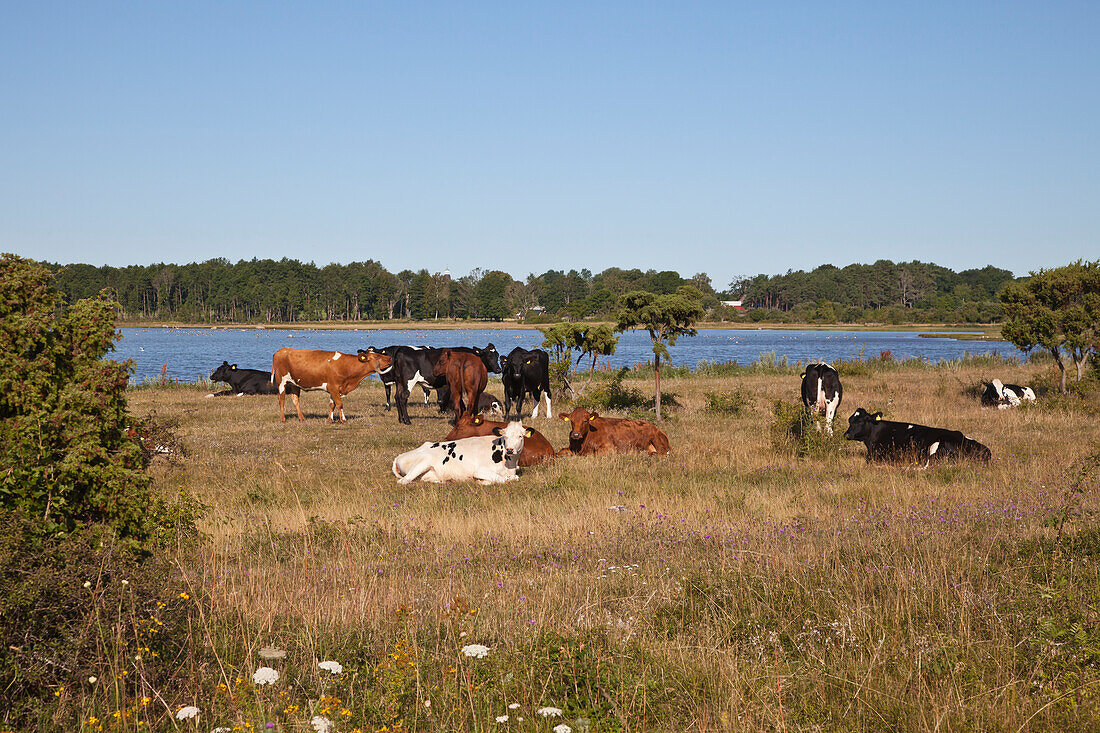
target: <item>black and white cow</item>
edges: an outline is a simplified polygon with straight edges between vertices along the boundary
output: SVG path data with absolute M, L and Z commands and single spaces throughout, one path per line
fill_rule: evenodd
M 408 400 L 412 389 L 419 384 L 426 390 L 438 389 L 446 384 L 445 375 L 435 375 L 434 367 L 444 349 L 419 347 L 398 346 L 393 348 L 393 353 L 382 352 L 392 356 L 392 382 L 395 386 L 395 402 L 397 407 L 399 423 L 411 424 L 408 414 Z M 493 344 L 489 343 L 484 349 L 473 347 L 451 347 L 451 351 L 474 354 L 481 358 L 488 372 L 500 373 L 499 356 Z
M 505 357 L 501 357 L 500 362 L 505 397 L 504 408 L 505 420 L 510 413 L 513 401 L 516 405 L 516 415 L 521 418 L 523 402 L 526 394 L 530 393 L 536 403 L 532 411 L 532 418 L 538 418 L 541 397 L 545 394 L 546 404 L 545 418 L 552 419 L 551 396 L 549 374 L 549 355 L 541 349 L 527 350 L 517 346 Z
M 502 428 L 494 428 L 491 435 L 463 438 L 450 441 L 426 442 L 416 449 L 397 455 L 392 464 L 392 470 L 400 484 L 408 484 L 419 479 L 440 484 L 449 480 L 475 480 L 485 485 L 516 480 L 519 456 L 522 451 L 525 438 L 532 434 L 531 429 L 525 427 L 519 422 L 511 422 Z
M 981 398 L 981 405 L 986 406 L 995 406 L 999 409 L 1006 409 L 1010 407 L 1018 407 L 1025 401 L 1035 401 L 1036 397 L 1034 392 L 1031 388 L 1013 384 L 1003 384 L 1000 380 L 995 378 L 991 383 L 987 383 Z
M 391 387 L 394 387 L 396 383 L 396 372 L 393 365 L 382 371 L 378 372 L 380 379 L 384 386 L 386 398 L 386 410 L 391 411 Z M 399 348 L 417 350 L 426 350 L 432 348 L 429 346 L 405 346 L 393 345 L 380 349 L 375 349 L 393 358 Z M 425 404 L 427 405 L 431 390 L 431 387 L 424 383 L 422 383 Z
M 868 463 L 873 460 L 894 461 L 923 461 L 926 469 L 935 460 L 947 458 L 963 458 L 987 462 L 992 458 L 990 449 L 959 431 L 930 427 L 916 424 L 883 420 L 881 412 L 870 413 L 860 407 L 851 415 L 845 436 L 848 440 L 861 441 L 866 445 Z
M 837 369 L 826 363 L 814 363 L 808 365 L 801 376 L 801 395 L 805 409 L 813 416 L 824 415 L 826 429 L 830 436 L 833 432 L 832 424 L 835 414 L 842 400 L 842 386 Z M 815 420 L 815 425 L 820 429 Z
M 223 382 L 230 385 L 230 389 L 209 394 L 205 397 L 212 397 L 232 395 L 240 396 L 245 395 L 273 395 L 277 393 L 276 385 L 271 384 L 271 373 L 267 371 L 239 368 L 237 364 L 230 365 L 226 360 L 223 364 L 211 373 L 210 378 L 212 382 Z

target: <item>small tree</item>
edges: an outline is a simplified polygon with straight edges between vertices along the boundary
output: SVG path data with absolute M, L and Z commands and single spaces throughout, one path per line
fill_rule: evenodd
M 13 254 L 0 256 L 0 468 L 0 510 L 22 510 L 50 532 L 63 533 L 87 522 L 106 522 L 121 536 L 141 539 L 147 532 L 153 511 L 149 477 L 144 473 L 147 454 L 126 435 L 129 422 L 124 396 L 130 365 L 102 359 L 115 342 L 113 303 L 104 296 L 77 301 L 62 315 L 58 315 L 59 297 L 47 268 Z
M 1060 372 L 1061 392 L 1066 392 L 1066 356 L 1071 359 L 1076 369 L 1076 380 L 1080 381 L 1089 358 L 1100 346 L 1100 262 L 1078 262 L 1063 267 L 1035 272 L 1026 281 L 1009 284 L 1001 294 L 1008 319 L 1002 328 L 1002 335 L 1026 353 L 1038 346 L 1050 352 Z
M 629 329 L 640 328 L 648 330 L 653 346 L 656 393 L 655 408 L 658 421 L 662 420 L 660 382 L 660 356 L 670 357 L 666 344 L 674 346 L 679 335 L 695 336 L 697 332 L 693 325 L 704 316 L 705 312 L 700 303 L 702 294 L 693 286 L 680 286 L 675 294 L 659 295 L 643 291 L 635 291 L 624 294 L 619 300 L 620 311 L 616 330 L 621 332 Z
M 609 324 L 597 324 L 582 330 L 579 336 L 576 340 L 581 353 L 578 359 L 578 365 L 585 356 L 589 357 L 588 369 L 589 373 L 588 382 L 592 379 L 599 357 L 613 355 L 616 349 L 618 338 Z

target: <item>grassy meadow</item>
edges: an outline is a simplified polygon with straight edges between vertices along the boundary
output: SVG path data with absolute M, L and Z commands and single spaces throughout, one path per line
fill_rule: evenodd
M 199 537 L 170 552 L 195 621 L 180 629 L 193 649 L 171 699 L 144 689 L 137 678 L 88 691 L 81 704 L 93 729 L 312 730 L 329 720 L 334 731 L 549 731 L 562 724 L 574 731 L 1088 730 L 1100 721 L 1100 533 L 1095 522 L 1096 476 L 1087 459 L 1100 448 L 1100 401 L 1092 395 L 1062 397 L 1042 389 L 1053 377 L 1051 366 L 978 360 L 936 366 L 874 362 L 839 366 L 845 390 L 835 436 L 790 437 L 782 428 L 798 395 L 798 367 L 667 372 L 661 386 L 679 405 L 665 417 L 673 453 L 658 460 L 638 455 L 558 459 L 502 486 L 397 484 L 389 468 L 395 454 L 446 435 L 450 423 L 414 398 L 409 427 L 384 410 L 382 386 L 372 377 L 344 401 L 349 423 L 329 425 L 325 394 L 303 395 L 308 422 L 279 422 L 275 397 L 206 398 L 203 386 L 130 390 L 130 410 L 171 428 L 167 455 L 158 454 L 152 470 L 162 493 L 193 495 L 202 505 Z M 860 405 L 890 418 L 959 429 L 993 449 L 990 465 L 867 466 L 862 445 L 841 438 L 849 414 Z M 993 377 L 1040 386 L 1040 403 L 1007 412 L 979 408 L 975 385 Z M 558 447 L 567 443 L 566 422 L 528 419 Z M 628 376 L 622 386 L 652 397 L 653 380 L 645 373 Z M 260 665 L 277 669 L 280 681 L 263 687 L 252 680 Z M 175 722 L 173 713 L 186 704 L 200 708 L 199 718 Z M 341 663 L 340 675 L 317 668 L 324 659 Z

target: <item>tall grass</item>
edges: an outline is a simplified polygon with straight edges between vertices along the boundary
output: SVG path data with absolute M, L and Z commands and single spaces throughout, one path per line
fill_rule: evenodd
M 395 484 L 388 465 L 396 453 L 445 434 L 450 427 L 430 409 L 410 404 L 414 424 L 402 426 L 381 408 L 381 387 L 369 382 L 348 397 L 349 423 L 329 426 L 324 396 L 303 396 L 308 422 L 280 424 L 273 397 L 203 400 L 197 390 L 133 391 L 131 405 L 174 421 L 187 456 L 157 459 L 161 490 L 190 492 L 207 505 L 203 543 L 174 553 L 184 583 L 203 620 L 189 632 L 207 660 L 196 668 L 193 693 L 166 700 L 165 711 L 191 702 L 203 708 L 202 724 L 298 730 L 323 713 L 345 730 L 547 730 L 563 721 L 576 730 L 1085 730 L 1099 717 L 1100 551 L 1095 480 L 1069 492 L 1071 468 L 1100 443 L 1100 424 L 1085 411 L 1040 403 L 1027 411 L 984 410 L 963 389 L 994 367 L 1004 381 L 1030 382 L 1039 372 L 1032 364 L 962 362 L 933 365 L 877 364 L 866 373 L 847 374 L 838 428 L 856 406 L 885 408 L 893 418 L 960 429 L 994 449 L 991 465 L 950 464 L 927 471 L 865 464 L 862 446 L 809 431 L 825 450 L 794 450 L 773 438 L 774 404 L 798 400 L 798 367 L 779 364 L 710 376 L 664 373 L 684 408 L 666 428 L 674 450 L 664 459 L 624 456 L 559 459 L 506 486 Z M 285 650 L 277 686 L 260 688 L 250 681 L 268 645 Z M 711 411 L 709 395 L 750 393 L 735 412 Z M 566 444 L 566 424 L 529 420 L 556 445 Z M 345 671 L 335 678 L 315 666 L 325 658 L 342 662 Z M 475 642 L 490 648 L 484 659 L 464 656 L 460 649 Z M 652 384 L 631 374 L 631 387 L 652 398 Z M 90 701 L 87 713 L 101 719 L 112 711 Z M 562 718 L 540 718 L 537 708 L 562 708 Z M 164 713 L 150 724 L 168 728 Z

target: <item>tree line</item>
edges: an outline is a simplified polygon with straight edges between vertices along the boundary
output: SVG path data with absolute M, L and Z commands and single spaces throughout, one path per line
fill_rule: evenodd
M 306 321 L 346 321 L 464 319 L 502 320 L 515 317 L 533 322 L 614 318 L 619 297 L 634 290 L 669 296 L 688 284 L 698 290 L 708 318 L 720 321 L 746 317 L 756 321 L 837 322 L 994 322 L 1004 317 L 997 293 L 1014 278 L 1011 272 L 991 266 L 958 272 L 930 263 L 879 261 L 871 265 L 821 266 L 812 271 L 738 278 L 719 291 L 705 272 L 685 277 L 674 271 L 609 268 L 595 275 L 588 270 L 551 270 L 519 280 L 500 270 L 476 270 L 459 277 L 426 269 L 392 273 L 375 260 L 321 266 L 285 258 L 240 260 L 214 259 L 199 263 L 116 267 L 81 264 L 48 264 L 67 304 L 109 288 L 117 300 L 120 321 L 162 320 L 203 323 L 234 322 L 276 323 Z M 747 313 L 725 303 L 742 300 Z

